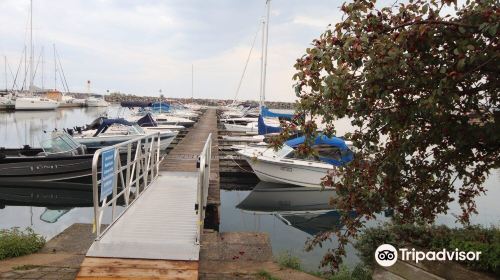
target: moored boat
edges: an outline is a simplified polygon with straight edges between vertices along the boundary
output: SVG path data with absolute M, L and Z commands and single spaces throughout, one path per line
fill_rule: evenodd
M 280 183 L 284 183 L 307 187 L 321 187 L 322 179 L 327 175 L 329 170 L 331 170 L 337 166 L 342 166 L 347 164 L 353 160 L 353 154 L 344 140 L 336 137 L 328 137 L 324 135 L 320 135 L 314 141 L 313 147 L 316 151 L 317 155 L 305 157 L 299 155 L 294 149 L 305 141 L 304 136 L 287 141 L 282 148 L 276 151 L 269 147 L 248 147 L 238 151 L 238 154 L 244 157 L 252 168 L 261 181 Z

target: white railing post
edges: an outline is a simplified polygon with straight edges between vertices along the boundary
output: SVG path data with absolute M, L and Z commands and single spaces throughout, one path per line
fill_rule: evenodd
M 209 134 L 202 151 L 200 155 L 200 163 L 198 181 L 198 188 L 197 192 L 198 196 L 197 198 L 198 210 L 198 224 L 199 222 L 197 242 L 199 245 L 201 235 L 203 231 L 205 214 L 205 210 L 207 202 L 210 175 L 211 157 L 211 145 L 212 141 L 211 138 L 212 134 Z

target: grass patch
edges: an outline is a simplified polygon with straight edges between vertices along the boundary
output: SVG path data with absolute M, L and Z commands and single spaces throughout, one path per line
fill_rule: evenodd
M 29 270 L 34 269 L 42 266 L 37 265 L 33 265 L 27 264 L 29 265 L 24 265 L 12 267 L 13 270 L 21 270 L 21 271 L 25 270 Z
M 24 230 L 15 227 L 11 229 L 0 230 L 0 260 L 29 254 L 36 252 L 44 246 L 45 242 L 45 238 L 35 233 L 32 228 L 27 228 Z
M 426 250 L 438 251 L 444 249 L 451 251 L 457 249 L 460 251 L 478 251 L 482 252 L 478 261 L 462 261 L 461 263 L 474 270 L 482 271 L 500 275 L 500 229 L 496 227 L 485 228 L 480 226 L 472 226 L 464 228 L 449 228 L 445 226 L 432 226 L 412 224 L 385 224 L 385 225 L 373 228 L 366 229 L 360 236 L 355 245 L 356 249 L 360 252 L 360 256 L 365 263 L 371 265 L 375 264 L 374 253 L 377 247 L 381 244 L 391 244 L 398 248 L 415 248 Z
M 352 270 L 347 267 L 348 266 L 342 265 L 341 265 L 338 272 L 326 278 L 329 280 L 368 280 L 372 279 L 371 271 L 362 265 L 359 265 L 355 266 Z
M 269 280 L 280 280 L 280 279 L 273 276 L 268 272 L 264 270 L 262 270 L 257 273 L 257 274 L 260 279 Z
M 282 267 L 298 270 L 302 271 L 301 266 L 301 262 L 299 258 L 290 254 L 290 252 L 283 252 L 276 257 L 277 263 Z

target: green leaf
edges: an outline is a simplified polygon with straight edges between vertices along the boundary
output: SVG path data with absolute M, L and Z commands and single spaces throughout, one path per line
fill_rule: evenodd
M 464 27 L 460 26 L 459 29 L 460 33 L 465 34 L 466 33 L 466 29 Z
M 457 64 L 457 69 L 459 70 L 463 70 L 463 69 L 465 66 L 465 58 L 463 58 L 459 60 Z

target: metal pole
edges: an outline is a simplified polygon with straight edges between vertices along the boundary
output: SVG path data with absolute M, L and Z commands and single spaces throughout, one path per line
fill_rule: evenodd
M 44 87 L 44 47 L 42 47 L 42 54 L 41 61 L 42 59 L 41 63 L 42 65 L 41 78 L 41 86 L 43 91 Z
M 191 102 L 193 102 L 194 96 L 194 64 L 192 64 L 192 98 Z
M 5 55 L 4 58 L 5 66 L 4 64 L 5 70 L 5 87 L 7 93 L 8 90 L 8 81 L 7 66 L 7 58 Z
M 268 40 L 269 24 L 270 12 L 270 8 L 271 0 L 267 0 L 266 5 L 267 3 L 267 13 L 266 20 L 265 41 L 265 45 L 263 73 L 263 77 L 262 94 L 263 103 L 265 102 L 266 96 L 266 92 L 265 94 L 266 88 L 266 76 L 268 49 Z
M 54 58 L 54 91 L 58 90 L 57 89 L 57 68 L 56 57 L 56 53 L 55 44 L 53 44 Z
M 33 2 L 34 1 L 30 0 L 30 67 L 29 76 L 30 74 L 29 92 L 32 93 L 33 79 L 33 20 L 32 16 L 33 8 Z
M 261 51 L 261 55 L 260 59 L 261 63 L 260 68 L 260 86 L 259 90 L 260 102 L 260 107 L 264 106 L 263 105 L 263 80 L 264 64 L 264 60 L 265 34 L 265 21 L 263 18 L 262 25 L 262 39 L 261 45 L 262 43 Z

